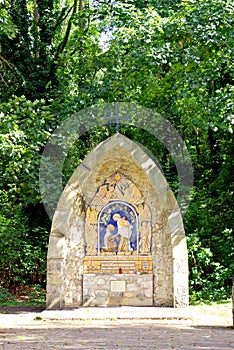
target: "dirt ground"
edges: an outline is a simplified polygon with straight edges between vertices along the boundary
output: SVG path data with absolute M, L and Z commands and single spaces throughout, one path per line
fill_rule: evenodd
M 61 320 L 43 319 L 39 309 L 26 310 L 24 309 L 0 309 L 0 349 L 14 350 L 53 349 L 64 350 L 83 349 L 89 350 L 100 349 L 105 349 L 112 350 L 116 349 L 127 350 L 134 349 L 189 350 L 193 349 L 200 350 L 234 350 L 234 330 L 232 327 L 232 322 L 230 306 L 224 306 L 214 308 L 205 306 L 194 307 L 195 312 L 192 320 L 139 320 L 135 319 L 131 320 L 124 319 L 78 320 Z

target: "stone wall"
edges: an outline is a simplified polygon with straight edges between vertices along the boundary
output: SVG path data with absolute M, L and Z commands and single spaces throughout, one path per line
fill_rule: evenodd
M 123 305 L 132 306 L 153 306 L 153 275 L 151 274 L 140 275 L 134 274 L 87 274 L 83 276 L 83 292 L 84 298 L 83 300 L 84 306 L 119 306 Z

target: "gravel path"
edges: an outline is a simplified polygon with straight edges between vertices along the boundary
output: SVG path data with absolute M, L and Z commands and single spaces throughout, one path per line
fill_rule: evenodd
M 232 321 L 230 305 L 212 307 L 202 306 L 190 307 L 188 311 L 193 315 L 192 319 L 188 318 L 180 319 L 176 317 L 167 320 L 163 319 L 154 320 L 150 319 L 98 319 L 69 320 L 59 319 L 53 320 L 49 317 L 43 318 L 43 313 L 22 311 L 8 313 L 9 310 L 4 313 L 0 314 L 0 349 L 14 350 L 53 349 L 64 350 L 83 349 L 89 350 L 100 349 L 113 350 L 117 349 L 126 350 L 135 349 L 188 350 L 194 349 L 207 350 L 234 350 L 234 330 L 232 327 Z

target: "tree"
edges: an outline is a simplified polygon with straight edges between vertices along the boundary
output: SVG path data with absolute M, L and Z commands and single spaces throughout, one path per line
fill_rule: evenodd
M 6 1 L 1 5 L 1 13 L 5 22 L 3 29 L 0 32 L 0 59 L 2 67 L 1 83 L 0 88 L 3 92 L 3 99 L 9 98 L 11 94 L 24 95 L 30 99 L 43 98 L 47 99 L 55 94 L 58 83 L 56 75 L 60 58 L 64 51 L 69 38 L 72 26 L 78 12 L 82 12 L 85 5 L 84 0 L 67 1 L 63 2 L 50 0 L 37 1 L 15 0 L 10 2 Z M 5 31 L 4 28 L 10 28 Z
M 0 145 L 1 164 L 0 169 L 0 242 L 3 253 L 0 259 L 1 273 L 0 271 L 1 286 L 7 287 L 11 289 L 19 285 L 38 283 L 45 284 L 46 258 L 46 248 L 48 239 L 49 221 L 42 206 L 39 188 L 39 176 L 38 171 L 40 164 L 40 158 L 41 152 L 53 126 L 54 118 L 44 100 L 36 100 L 32 102 L 23 97 L 19 98 L 15 97 L 6 102 L 2 103 L 0 117 L 1 124 Z

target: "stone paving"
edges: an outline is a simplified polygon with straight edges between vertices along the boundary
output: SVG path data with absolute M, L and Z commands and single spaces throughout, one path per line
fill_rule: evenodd
M 117 349 L 126 350 L 135 349 L 188 350 L 192 349 L 201 350 L 234 350 L 234 332 L 232 325 L 231 308 L 224 305 L 215 309 L 203 306 L 180 309 L 143 307 L 139 308 L 132 307 L 106 308 L 82 308 L 73 310 L 33 312 L 23 312 L 15 314 L 0 314 L 0 349 L 14 350 L 53 349 L 63 350 L 84 349 L 88 350 L 99 349 Z

